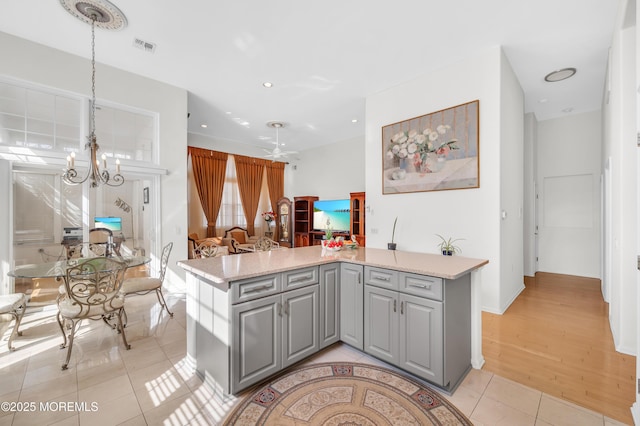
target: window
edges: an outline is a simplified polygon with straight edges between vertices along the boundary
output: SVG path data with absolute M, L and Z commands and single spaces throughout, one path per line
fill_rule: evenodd
M 18 86 L 8 83 L 0 82 L 0 145 L 18 146 L 38 150 L 53 150 L 67 152 L 78 149 L 78 141 L 81 135 L 81 98 L 74 98 Z
M 216 225 L 219 234 L 223 234 L 225 230 L 235 226 L 246 227 L 246 219 L 242 205 L 239 190 L 236 173 L 235 163 L 231 154 L 227 161 L 225 182 L 223 192 L 222 201 Z
M 59 242 L 63 227 L 82 227 L 82 187 L 63 185 L 59 176 L 51 173 L 14 171 L 14 201 L 14 243 L 18 244 L 50 242 Z
M 65 157 L 71 151 L 83 153 L 91 123 L 84 122 L 90 118 L 90 103 L 88 99 L 66 95 L 42 88 L 22 86 L 11 82 L 0 81 L 0 146 L 17 146 L 31 149 L 58 152 Z M 154 154 L 157 150 L 157 114 L 116 105 L 102 105 L 96 105 L 96 134 L 101 150 L 107 157 L 156 163 Z
M 96 105 L 96 135 L 102 152 L 110 157 L 140 161 L 154 162 L 153 153 L 153 147 L 155 139 L 155 120 L 154 116 L 140 112 L 133 112 L 118 108 Z

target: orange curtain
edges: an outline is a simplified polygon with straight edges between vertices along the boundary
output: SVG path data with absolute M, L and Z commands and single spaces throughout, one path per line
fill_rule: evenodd
M 284 173 L 285 163 L 279 162 L 266 163 L 267 181 L 270 201 L 273 211 L 277 213 L 277 201 L 284 196 Z M 277 225 L 280 223 L 280 218 L 276 215 L 276 225 L 274 229 L 274 234 L 273 239 L 277 242 L 279 238 L 280 226 Z
M 267 161 L 246 156 L 234 155 L 238 184 L 241 200 L 247 223 L 247 230 L 249 235 L 255 235 L 254 223 L 259 202 L 263 176 L 265 166 Z
M 226 172 L 226 166 L 228 154 L 199 148 L 188 147 L 188 152 L 192 159 L 193 175 L 203 210 L 207 220 L 207 237 L 215 237 L 216 232 L 215 225 L 221 204 Z

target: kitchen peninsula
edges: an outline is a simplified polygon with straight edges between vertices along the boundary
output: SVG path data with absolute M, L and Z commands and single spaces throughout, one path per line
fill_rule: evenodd
M 341 341 L 422 378 L 448 392 L 452 392 L 472 367 L 482 367 L 480 285 L 479 270 L 488 260 L 368 248 L 327 252 L 320 245 L 212 258 L 185 260 L 178 263 L 187 273 L 187 354 L 198 373 L 220 396 L 236 393 L 315 353 L 328 345 Z

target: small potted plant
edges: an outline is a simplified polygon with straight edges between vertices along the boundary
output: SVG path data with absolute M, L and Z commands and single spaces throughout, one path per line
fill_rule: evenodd
M 435 234 L 442 240 L 438 245 L 442 254 L 444 255 L 451 256 L 456 253 L 460 253 L 462 250 L 458 246 L 454 245 L 455 242 L 463 239 L 452 239 L 451 237 L 447 239 L 438 234 Z
M 395 250 L 396 248 L 396 243 L 394 242 L 395 232 L 397 221 L 397 216 L 394 221 L 393 229 L 392 234 L 392 238 L 390 243 L 388 243 L 388 249 L 391 250 Z

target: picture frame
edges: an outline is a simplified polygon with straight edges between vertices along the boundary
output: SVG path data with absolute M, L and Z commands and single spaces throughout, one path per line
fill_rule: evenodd
M 149 204 L 149 187 L 144 187 L 143 190 L 143 203 L 145 204 Z
M 390 194 L 476 188 L 480 187 L 479 174 L 479 99 L 466 103 L 388 125 L 382 127 L 382 166 L 383 194 Z

